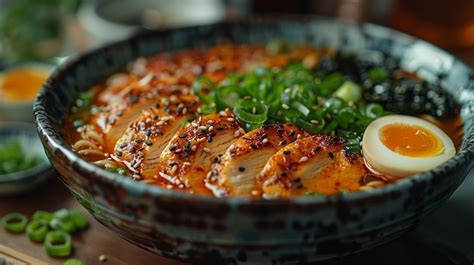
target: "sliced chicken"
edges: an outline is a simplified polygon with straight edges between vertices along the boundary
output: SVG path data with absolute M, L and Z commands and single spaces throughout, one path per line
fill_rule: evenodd
M 171 115 L 162 108 L 154 108 L 143 110 L 139 118 L 132 122 L 126 130 L 122 137 L 116 143 L 112 157 L 117 161 L 121 162 L 128 167 L 128 169 L 136 175 L 140 175 L 146 177 L 153 173 L 152 171 L 159 157 L 171 138 L 184 124 L 192 115 L 185 113 L 179 112 L 179 114 Z
M 204 184 L 204 180 L 211 168 L 211 165 L 220 159 L 220 157 L 225 151 L 237 138 L 243 131 L 232 112 L 229 110 L 214 114 L 202 117 L 189 125 L 179 130 L 171 140 L 160 157 L 155 169 L 155 177 L 162 185 L 165 180 L 166 186 L 170 188 L 188 189 L 198 193 L 211 194 Z
M 235 195 L 248 196 L 248 194 L 258 195 L 260 191 L 256 181 L 256 177 L 271 156 L 283 147 L 301 137 L 307 136 L 304 132 L 293 125 L 289 124 L 272 124 L 252 131 L 244 135 L 231 146 L 227 150 L 222 158 L 220 163 L 216 164 L 209 176 L 208 183 L 208 187 L 213 190 L 215 196 L 224 196 Z
M 258 177 L 259 183 L 262 183 L 263 196 L 274 198 L 287 198 L 293 196 L 303 195 L 330 194 L 334 193 L 340 190 L 355 191 L 359 190 L 360 185 L 359 181 L 367 172 L 361 157 L 354 155 L 347 155 L 343 149 L 344 145 L 344 139 L 322 135 L 316 135 L 297 140 L 279 151 L 271 157 Z
M 115 102 L 104 110 L 97 114 L 97 123 L 101 128 L 105 135 L 105 143 L 116 143 L 118 139 L 120 139 L 132 122 L 139 120 L 142 114 L 142 111 L 152 108 L 157 108 L 162 109 L 172 115 L 176 112 L 183 112 L 191 113 L 198 107 L 198 98 L 190 95 L 183 95 L 179 92 L 173 91 L 167 91 L 158 89 L 144 95 L 142 94 L 138 95 L 134 92 L 129 94 L 121 99 Z M 106 146 L 104 150 L 111 153 L 115 145 L 110 146 Z

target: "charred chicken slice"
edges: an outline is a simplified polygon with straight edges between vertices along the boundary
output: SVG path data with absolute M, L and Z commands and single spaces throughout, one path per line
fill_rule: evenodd
M 187 114 L 171 115 L 161 108 L 154 107 L 144 110 L 138 118 L 130 124 L 121 138 L 116 143 L 112 157 L 117 161 L 121 162 L 129 168 L 134 174 L 146 177 L 153 173 L 153 169 L 159 157 L 171 138 L 183 125 L 192 115 Z
M 212 163 L 219 161 L 220 157 L 231 144 L 235 141 L 242 130 L 231 111 L 223 111 L 218 114 L 214 114 L 202 117 L 176 132 L 175 136 L 171 140 L 160 157 L 155 168 L 155 178 L 159 181 L 164 181 L 169 188 L 191 189 L 200 193 L 209 193 L 204 184 L 204 180 L 211 168 Z
M 347 155 L 343 149 L 344 143 L 344 139 L 322 135 L 316 135 L 297 140 L 279 151 L 271 157 L 258 177 L 258 179 L 262 186 L 264 197 L 279 198 L 287 198 L 293 196 L 313 194 L 331 194 L 340 190 L 356 191 L 360 188 L 359 180 L 367 172 L 361 157 L 353 155 Z
M 154 108 L 160 108 L 172 115 L 175 113 L 183 112 L 192 113 L 198 106 L 198 98 L 192 95 L 188 95 L 189 90 L 179 86 L 164 86 L 162 85 L 150 90 L 144 90 L 133 89 L 122 96 L 96 114 L 95 121 L 102 130 L 105 135 L 105 143 L 116 143 L 119 138 L 123 135 L 131 123 L 140 118 L 143 110 Z M 105 146 L 105 151 L 112 152 L 114 145 L 110 146 Z
M 256 195 L 261 191 L 256 182 L 256 177 L 271 156 L 283 147 L 301 137 L 307 136 L 306 134 L 295 126 L 290 124 L 272 124 L 252 131 L 242 136 L 231 146 L 227 150 L 219 163 L 215 165 L 209 176 L 208 183 L 208 187 L 212 189 L 216 196 L 237 195 L 247 195 L 252 193 Z

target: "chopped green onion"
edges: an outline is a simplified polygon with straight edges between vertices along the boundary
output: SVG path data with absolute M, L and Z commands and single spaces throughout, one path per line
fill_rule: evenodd
M 307 131 L 311 133 L 322 133 L 325 125 L 325 123 L 324 119 L 320 120 L 319 119 L 317 124 L 316 124 L 309 122 L 306 121 L 300 118 L 298 118 L 294 120 L 294 124 L 302 129 Z
M 345 107 L 340 110 L 337 115 L 336 118 L 338 125 L 344 129 L 348 129 L 351 124 L 352 124 L 356 117 L 355 111 L 354 109 L 349 107 Z
M 350 102 L 355 103 L 359 102 L 362 97 L 362 90 L 360 86 L 355 83 L 351 81 L 346 81 L 336 90 L 335 95 L 336 96 L 348 103 Z
M 73 259 L 68 259 L 62 264 L 65 265 L 84 265 L 84 264 L 81 260 L 72 258 Z
M 35 154 L 31 154 L 27 153 L 26 146 L 23 146 L 19 139 L 12 139 L 6 143 L 0 143 L 0 175 L 12 173 L 30 169 L 35 167 L 41 163 L 41 158 Z
M 368 117 L 373 118 L 377 118 L 383 115 L 384 114 L 384 110 L 382 106 L 378 104 L 372 103 L 370 104 L 368 104 L 365 108 L 365 113 Z
M 54 230 L 62 230 L 69 233 L 75 232 L 77 228 L 69 213 L 70 212 L 66 209 L 60 209 L 53 214 L 53 218 L 49 223 L 50 227 Z
M 69 213 L 72 220 L 78 229 L 86 229 L 89 224 L 89 222 L 85 215 L 81 212 L 76 210 L 70 210 Z
M 230 85 L 228 86 L 220 86 L 216 88 L 215 93 L 216 111 L 220 111 L 225 109 L 228 108 L 232 108 L 234 107 L 236 102 L 240 99 L 238 92 L 239 88 L 235 85 Z
M 35 241 L 42 242 L 44 239 L 49 229 L 48 225 L 48 221 L 47 221 L 43 219 L 33 219 L 28 225 L 26 228 L 26 232 L 29 239 L 33 241 Z
M 305 116 L 306 116 L 310 113 L 310 109 L 306 107 L 306 106 L 299 102 L 292 102 L 291 105 L 293 107 Z
M 49 212 L 40 210 L 36 210 L 32 216 L 32 219 L 35 220 L 44 220 L 48 222 L 52 220 L 53 218 L 53 214 Z
M 380 67 L 378 68 L 374 68 L 369 70 L 368 73 L 369 79 L 375 84 L 380 83 L 388 79 L 389 75 L 388 71 L 384 68 Z
M 13 233 L 20 233 L 24 232 L 26 227 L 28 223 L 28 218 L 24 215 L 20 213 L 12 212 L 2 217 L 1 221 L 2 225 L 6 231 Z
M 52 231 L 47 233 L 44 242 L 44 247 L 47 254 L 54 257 L 65 257 L 70 255 L 72 250 L 72 243 L 71 236 L 67 233 L 63 231 Z
M 208 103 L 213 103 L 214 101 L 213 94 L 212 94 L 215 88 L 215 84 L 208 78 L 204 76 L 200 76 L 193 84 L 193 90 L 196 96 L 197 95 L 203 102 Z
M 260 102 L 253 100 L 248 100 L 242 99 L 237 102 L 234 108 L 234 112 L 238 119 L 245 124 L 250 126 L 261 125 L 267 120 L 268 116 L 268 107 L 264 104 Z
M 203 115 L 207 115 L 211 114 L 216 113 L 216 107 L 214 103 L 210 103 L 212 104 L 202 105 L 200 108 L 200 114 Z

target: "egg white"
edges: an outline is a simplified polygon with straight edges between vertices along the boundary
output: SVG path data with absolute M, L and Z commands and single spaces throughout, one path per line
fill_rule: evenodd
M 428 171 L 453 157 L 456 153 L 455 147 L 449 136 L 436 126 L 429 122 L 419 118 L 403 115 L 388 115 L 375 120 L 365 130 L 362 143 L 362 150 L 364 158 L 371 168 L 376 171 L 389 177 L 404 177 L 416 174 L 421 172 Z M 412 157 L 403 155 L 393 151 L 383 144 L 380 138 L 380 128 L 390 124 L 398 124 L 415 125 L 427 129 L 439 139 L 444 149 L 440 154 L 429 157 Z

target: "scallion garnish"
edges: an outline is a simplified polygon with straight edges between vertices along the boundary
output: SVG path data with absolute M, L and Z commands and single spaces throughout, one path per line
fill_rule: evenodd
M 230 107 L 238 119 L 248 130 L 258 128 L 266 123 L 277 122 L 290 122 L 311 133 L 336 134 L 348 140 L 346 150 L 352 152 L 360 152 L 360 141 L 367 125 L 374 119 L 386 113 L 380 105 L 370 104 L 366 106 L 362 99 L 362 87 L 340 72 L 325 73 L 307 68 L 301 63 L 292 63 L 281 69 L 258 67 L 253 71 L 248 73 L 235 73 L 230 75 L 218 85 L 206 77 L 198 78 L 193 85 L 194 92 L 204 103 L 199 110 L 202 115 L 214 113 Z M 384 78 L 383 70 L 377 69 L 372 73 L 378 80 Z M 347 137 L 346 131 L 354 132 L 355 136 Z

